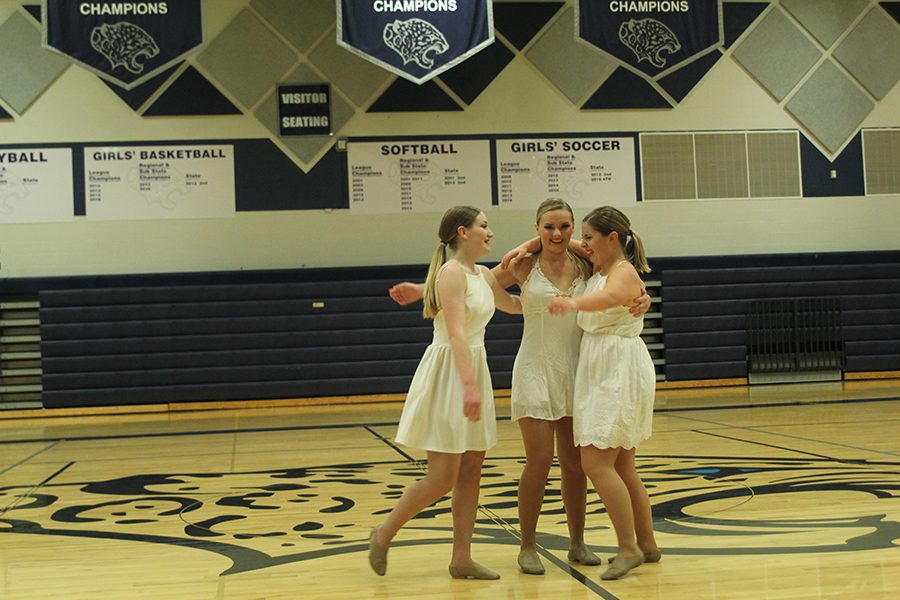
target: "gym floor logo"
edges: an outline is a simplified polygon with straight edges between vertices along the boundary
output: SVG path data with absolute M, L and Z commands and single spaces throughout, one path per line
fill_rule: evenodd
M 233 563 L 222 575 L 252 571 L 284 564 L 365 552 L 370 527 L 385 517 L 408 484 L 424 475 L 421 466 L 407 462 L 382 462 L 234 473 L 147 473 L 100 481 L 0 487 L 0 534 L 80 537 L 166 545 L 217 554 Z M 847 460 L 647 456 L 640 459 L 639 469 L 654 503 L 655 528 L 668 555 L 827 553 L 891 548 L 900 536 L 900 463 Z M 476 544 L 519 545 L 506 524 L 515 526 L 517 485 L 522 458 L 491 458 L 484 465 Z M 451 535 L 450 500 L 444 497 L 409 523 L 394 545 L 448 544 Z M 541 534 L 542 546 L 560 550 L 569 547 L 558 479 L 550 478 L 540 524 L 561 534 Z M 592 493 L 588 507 L 588 542 L 602 552 L 614 552 L 614 539 L 601 504 Z M 853 502 L 855 496 L 866 496 L 866 503 Z M 753 508 L 740 508 L 752 499 Z M 353 497 L 367 498 L 364 505 Z

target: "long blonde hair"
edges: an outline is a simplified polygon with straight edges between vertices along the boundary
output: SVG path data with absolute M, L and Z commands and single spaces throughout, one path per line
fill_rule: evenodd
M 625 214 L 616 208 L 609 206 L 605 206 L 593 210 L 584 217 L 583 222 L 587 223 L 597 231 L 607 236 L 615 230 L 618 234 L 618 239 L 626 258 L 638 272 L 649 273 L 651 270 L 647 262 L 643 244 L 639 236 L 631 228 L 630 221 Z
M 432 258 L 426 279 L 423 300 L 424 305 L 423 312 L 423 317 L 433 319 L 439 311 L 436 286 L 437 275 L 440 269 L 447 260 L 447 247 L 454 251 L 458 244 L 458 228 L 463 227 L 467 228 L 472 226 L 478 216 L 482 211 L 477 208 L 469 206 L 457 206 L 449 209 L 443 215 L 438 232 L 439 242 Z

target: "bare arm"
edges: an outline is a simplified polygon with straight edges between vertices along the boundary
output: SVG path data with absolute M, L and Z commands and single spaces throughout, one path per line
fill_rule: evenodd
M 553 300 L 547 309 L 551 314 L 560 315 L 575 311 L 599 311 L 618 306 L 626 305 L 640 287 L 641 281 L 637 273 L 631 265 L 625 264 L 612 270 L 608 276 L 606 283 L 603 289 L 573 298 L 558 297 Z
M 409 305 L 422 299 L 424 295 L 424 283 L 418 283 L 405 281 L 396 284 L 389 289 L 389 295 L 399 305 Z M 517 283 L 521 283 L 517 274 L 520 270 L 517 265 L 510 266 L 509 268 L 505 268 L 498 264 L 489 271 L 503 289 L 508 288 Z
M 471 352 L 465 333 L 465 294 L 467 286 L 466 276 L 458 264 L 451 262 L 443 268 L 437 287 L 452 354 L 456 368 L 464 389 L 463 404 L 463 411 L 466 418 L 471 421 L 480 420 L 482 399 L 475 378 Z
M 482 269 L 485 276 L 493 291 L 495 303 L 497 308 L 504 312 L 512 314 L 522 314 L 523 310 L 519 296 L 509 294 L 506 290 L 493 274 L 493 270 L 488 270 L 484 267 L 478 267 Z
M 626 305 L 629 309 L 630 314 L 634 317 L 640 317 L 649 311 L 651 304 L 651 299 L 642 283 L 641 290 L 641 296 L 634 299 L 628 304 Z
M 402 282 L 392 286 L 389 290 L 390 297 L 397 303 L 401 305 L 407 305 L 422 299 L 424 295 L 424 283 Z
M 500 266 L 505 269 L 513 263 L 522 259 L 530 253 L 536 253 L 540 251 L 541 248 L 540 237 L 534 237 L 509 251 L 505 254 L 501 260 Z

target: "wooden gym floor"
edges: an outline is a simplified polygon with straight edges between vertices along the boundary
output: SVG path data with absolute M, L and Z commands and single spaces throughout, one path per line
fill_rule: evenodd
M 365 551 L 368 531 L 393 505 L 405 486 L 422 475 L 421 454 L 392 444 L 401 403 L 392 403 L 68 417 L 0 419 L 0 596 L 5 600 L 60 598 L 68 599 L 449 598 L 765 599 L 836 598 L 897 598 L 900 586 L 900 380 L 660 391 L 652 439 L 639 449 L 639 466 L 653 502 L 663 562 L 638 568 L 622 581 L 600 581 L 601 568 L 566 563 L 567 538 L 556 467 L 551 474 L 539 528 L 546 576 L 527 576 L 517 570 L 516 487 L 523 454 L 518 430 L 508 419 L 508 399 L 499 399 L 499 442 L 485 462 L 474 558 L 502 574 L 500 581 L 458 581 L 448 577 L 451 521 L 446 498 L 409 523 L 391 548 L 387 577 L 377 577 L 368 568 Z M 613 553 L 613 531 L 595 494 L 589 496 L 587 541 L 603 556 Z

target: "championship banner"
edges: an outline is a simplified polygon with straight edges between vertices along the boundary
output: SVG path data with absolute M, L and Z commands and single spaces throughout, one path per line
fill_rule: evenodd
M 42 0 L 43 47 L 64 55 L 105 79 L 126 89 L 132 89 L 176 63 L 187 53 L 203 43 L 202 0 Z
M 613 59 L 650 80 L 655 80 L 707 53 L 721 44 L 723 24 L 721 13 L 721 0 L 579 0 L 576 9 L 576 36 L 610 55 Z
M 336 0 L 337 18 L 337 43 L 352 52 L 417 84 L 423 83 L 470 57 L 494 41 L 492 4 L 490 0 Z

